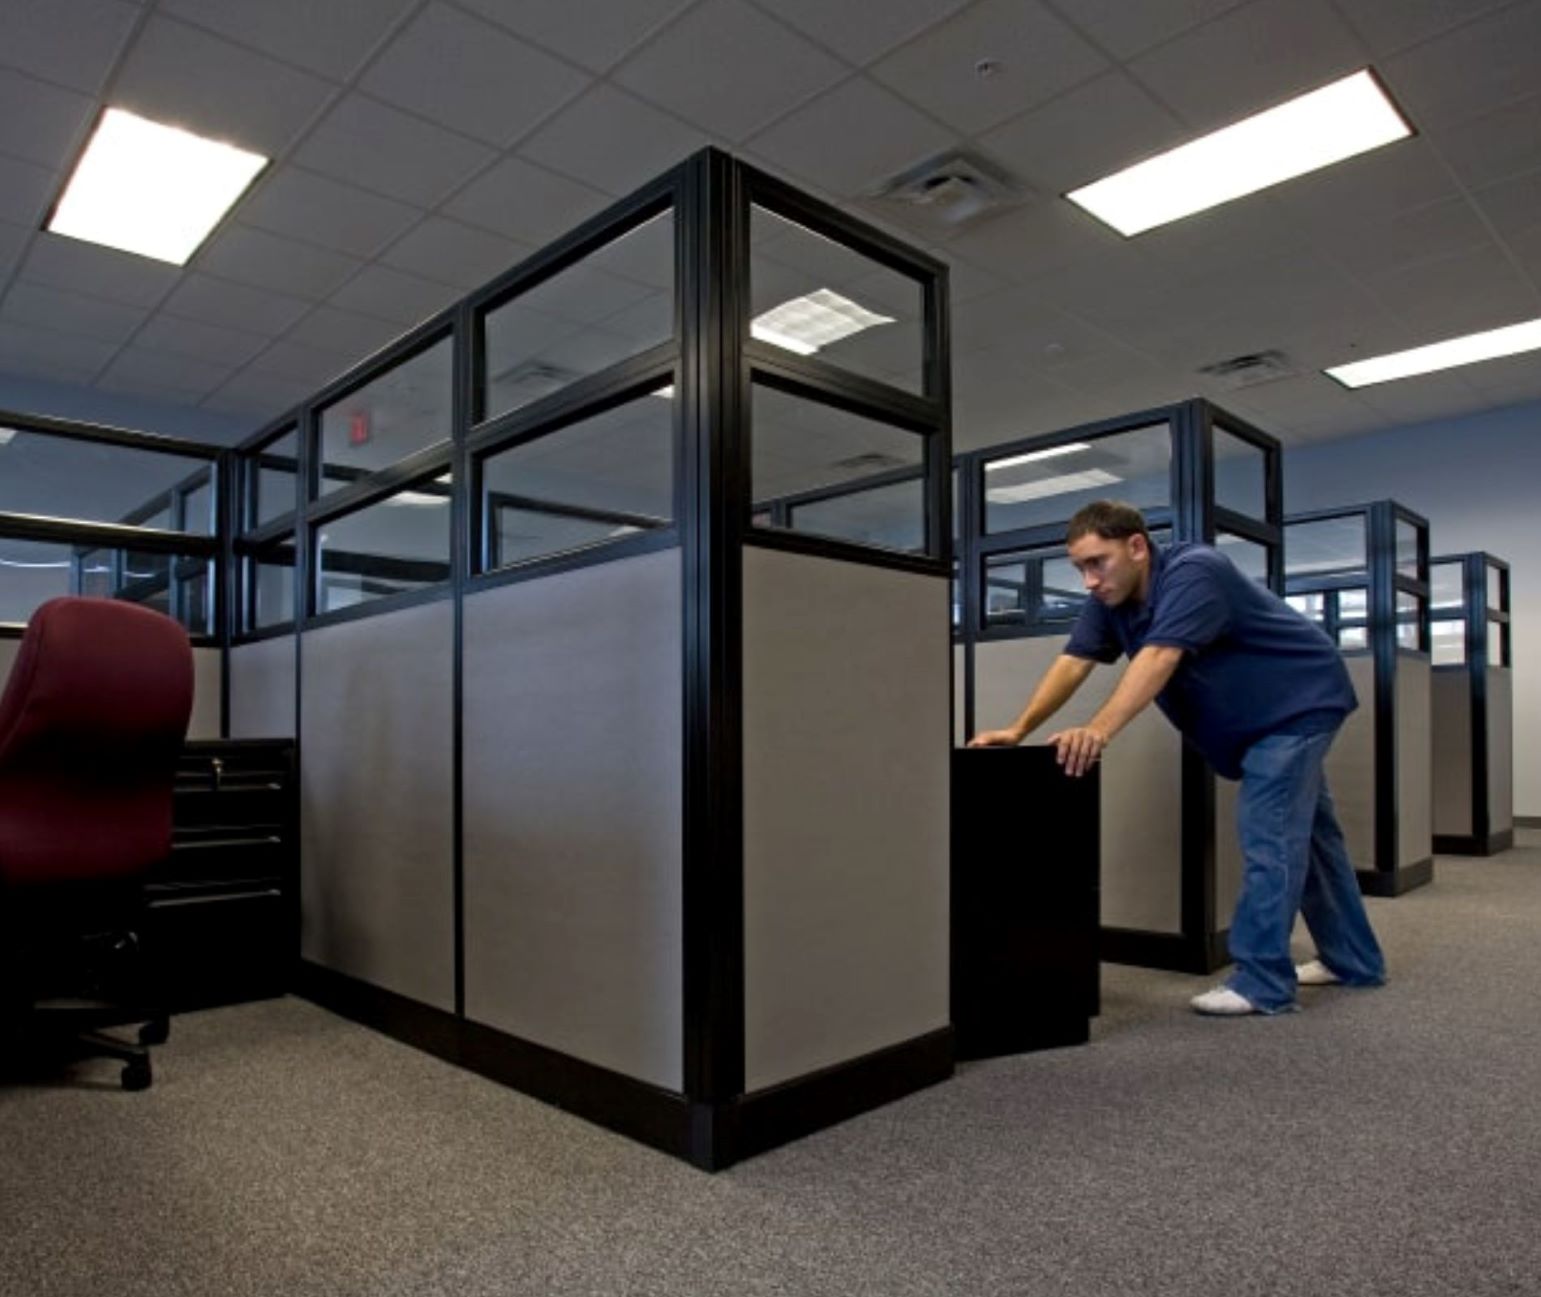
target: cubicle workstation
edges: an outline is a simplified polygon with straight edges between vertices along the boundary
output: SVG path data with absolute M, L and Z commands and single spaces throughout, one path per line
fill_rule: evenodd
M 945 269 L 937 262 L 711 149 L 616 204 L 346 374 L 239 447 L 230 663 L 232 736 L 292 733 L 301 740 L 302 990 L 317 1001 L 704 1167 L 718 1167 L 949 1075 L 954 1061 L 948 1015 L 948 382 Z M 829 488 L 886 490 L 899 470 L 897 531 L 856 534 L 813 504 Z
M 1326 762 L 1326 775 L 1363 892 L 1393 897 L 1432 879 L 1432 799 L 1429 545 L 1426 519 L 1390 500 L 1290 515 L 1284 524 L 1287 601 L 1323 628 L 1342 651 L 1360 705 L 1344 724 Z
M 1476 552 L 1430 559 L 1430 630 L 1432 671 L 1433 849 L 1441 853 L 1487 856 L 1513 845 L 1513 702 L 1509 564 L 1489 554 Z
M 955 739 L 960 744 L 977 731 L 1005 726 L 1021 712 L 1035 683 L 1060 652 L 1086 595 L 1064 547 L 1067 522 L 1080 506 L 1099 498 L 1120 498 L 1142 509 L 1158 544 L 1194 540 L 1215 545 L 1255 580 L 1283 592 L 1281 476 L 1279 442 L 1206 401 L 1195 399 L 958 457 L 960 526 L 956 650 L 959 703 Z M 1196 972 L 1211 971 L 1228 961 L 1224 940 L 1242 872 L 1234 824 L 1234 785 L 1219 779 L 1154 708 L 1133 721 L 1103 758 L 1101 811 L 1101 952 L 1106 960 Z M 1081 724 L 1107 699 L 1121 674 L 1118 666 L 1095 673 L 1051 725 Z

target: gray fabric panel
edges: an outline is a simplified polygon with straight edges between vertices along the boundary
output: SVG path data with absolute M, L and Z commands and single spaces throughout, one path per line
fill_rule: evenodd
M 744 860 L 746 1085 L 751 1092 L 937 1029 L 948 1022 L 949 766 L 949 584 L 946 579 L 751 548 L 744 554 Z
M 1375 739 L 1373 662 L 1370 655 L 1347 656 L 1344 660 L 1360 705 L 1345 721 L 1325 761 L 1324 770 L 1344 834 L 1349 857 L 1356 868 L 1371 869 L 1375 864 Z
M 1397 657 L 1396 706 L 1398 848 L 1399 868 L 1426 859 L 1432 854 L 1432 799 L 1431 668 L 1427 657 L 1399 653 Z
M 967 720 L 965 706 L 966 684 L 966 649 L 960 645 L 955 645 L 953 651 L 953 733 L 955 746 L 962 746 L 967 740 Z
M 1513 681 L 1510 668 L 1492 667 L 1487 672 L 1488 714 L 1488 771 L 1489 829 L 1493 834 L 1513 828 L 1514 757 L 1513 752 Z
M 1101 922 L 1105 926 L 1166 933 L 1181 932 L 1181 739 L 1154 706 L 1129 725 L 1108 749 L 1102 761 L 1101 834 Z M 1001 728 L 1019 716 L 1039 679 L 1063 650 L 1064 640 L 1056 635 L 976 645 L 976 706 L 979 729 Z M 1055 730 L 1087 721 L 1112 692 L 1125 667 L 1122 663 L 1096 669 L 1071 701 L 1028 742 L 1040 742 Z
M 8 681 L 11 668 L 19 651 L 20 643 L 20 638 L 0 638 L 0 682 Z
M 194 647 L 193 651 L 194 667 L 194 695 L 187 735 L 189 739 L 216 739 L 220 737 L 221 685 L 221 650 L 217 648 Z
M 477 1021 L 666 1088 L 683 1086 L 682 923 L 682 577 L 679 551 L 673 549 L 473 594 L 465 604 L 464 843 L 466 1010 Z
M 1436 835 L 1465 836 L 1473 832 L 1470 678 L 1467 667 L 1433 670 L 1431 686 L 1431 750 L 1433 766 L 1433 830 Z
M 1216 792 L 1216 850 L 1215 913 L 1217 928 L 1228 928 L 1241 890 L 1244 861 L 1240 845 L 1236 813 L 1240 782 L 1217 778 L 1215 782 Z
M 293 636 L 286 635 L 234 647 L 230 652 L 230 738 L 294 737 L 295 728 L 296 646 Z
M 302 952 L 306 959 L 421 1002 L 451 1011 L 454 1007 L 452 825 L 452 695 L 453 607 L 441 601 L 303 633 L 301 742 Z

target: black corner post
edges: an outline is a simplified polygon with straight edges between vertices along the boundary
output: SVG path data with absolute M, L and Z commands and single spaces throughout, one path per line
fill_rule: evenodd
M 1394 509 L 1390 500 L 1371 503 L 1367 513 L 1367 541 L 1369 553 L 1369 615 L 1371 627 L 1392 628 L 1390 633 L 1370 634 L 1373 662 L 1374 702 L 1375 803 L 1374 830 L 1376 872 L 1394 871 L 1398 856 L 1398 829 L 1396 809 L 1397 755 L 1395 720 L 1396 656 L 1396 596 L 1394 575 L 1396 564 L 1396 534 Z M 1372 885 L 1383 881 L 1373 878 Z

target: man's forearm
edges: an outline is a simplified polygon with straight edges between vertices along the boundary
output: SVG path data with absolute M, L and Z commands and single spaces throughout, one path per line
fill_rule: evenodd
M 1181 663 L 1184 650 L 1170 646 L 1150 646 L 1140 650 L 1131 661 L 1111 696 L 1088 723 L 1089 728 L 1099 731 L 1109 741 L 1151 703 L 1166 685 Z
M 1095 665 L 1090 661 L 1062 654 L 1052 665 L 1035 690 L 1028 704 L 1011 728 L 1021 737 L 1025 737 L 1050 717 L 1073 696 Z

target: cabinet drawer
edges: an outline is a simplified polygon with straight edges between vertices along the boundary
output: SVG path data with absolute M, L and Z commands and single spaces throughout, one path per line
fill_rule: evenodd
M 292 866 L 292 852 L 277 831 L 226 832 L 221 829 L 213 829 L 188 837 L 179 835 L 168 858 L 152 875 L 151 884 L 222 884 L 260 879 L 267 880 L 284 879 Z
M 291 794 L 285 784 L 275 779 L 266 779 L 245 785 L 212 787 L 177 786 L 174 805 L 174 820 L 179 837 L 184 829 L 217 826 L 282 825 L 290 814 Z
M 247 891 L 200 895 L 167 889 L 157 892 L 147 909 L 142 934 L 146 959 L 168 1008 L 177 1011 L 285 993 L 298 949 L 294 910 L 275 886 Z

